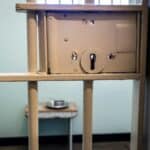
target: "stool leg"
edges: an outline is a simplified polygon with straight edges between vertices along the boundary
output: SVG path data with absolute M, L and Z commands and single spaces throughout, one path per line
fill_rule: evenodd
M 73 144 L 71 143 L 73 143 L 72 130 L 72 119 L 70 117 L 69 122 L 69 150 L 73 150 Z

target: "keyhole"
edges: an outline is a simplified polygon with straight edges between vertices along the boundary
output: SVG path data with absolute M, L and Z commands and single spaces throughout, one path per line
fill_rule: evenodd
M 90 55 L 90 69 L 93 70 L 95 69 L 96 58 L 96 54 L 92 53 Z

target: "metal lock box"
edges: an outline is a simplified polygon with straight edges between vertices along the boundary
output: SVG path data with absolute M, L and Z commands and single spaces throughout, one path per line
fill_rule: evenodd
M 136 14 L 132 13 L 115 12 L 111 12 L 103 13 L 105 12 L 101 13 L 48 13 L 47 20 L 48 44 L 48 66 L 50 70 L 50 73 L 68 73 L 72 74 L 89 73 L 133 73 L 137 71 L 138 58 L 138 35 L 139 31 L 137 18 Z

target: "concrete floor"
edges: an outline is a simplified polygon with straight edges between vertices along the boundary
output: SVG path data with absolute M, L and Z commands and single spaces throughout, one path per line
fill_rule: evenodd
M 129 143 L 127 142 L 113 142 L 111 143 L 94 143 L 93 146 L 93 150 L 129 150 Z M 56 145 L 50 144 L 52 145 L 40 145 L 40 150 L 68 150 L 68 145 Z M 28 149 L 27 146 L 2 146 L 1 145 L 0 150 L 26 150 Z M 80 144 L 74 144 L 73 146 L 73 150 L 80 150 L 82 149 L 82 145 Z

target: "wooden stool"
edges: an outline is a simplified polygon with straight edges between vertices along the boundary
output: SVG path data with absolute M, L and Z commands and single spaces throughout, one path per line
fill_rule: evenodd
M 77 116 L 77 107 L 74 103 L 70 103 L 68 108 L 62 109 L 51 109 L 46 107 L 46 103 L 40 103 L 38 107 L 38 118 L 41 119 L 52 119 L 56 118 L 63 119 L 69 119 L 69 149 L 71 150 L 73 149 L 72 142 L 73 144 L 72 133 L 72 119 Z M 25 108 L 25 113 L 28 118 L 29 113 L 28 108 L 28 107 L 27 105 Z

